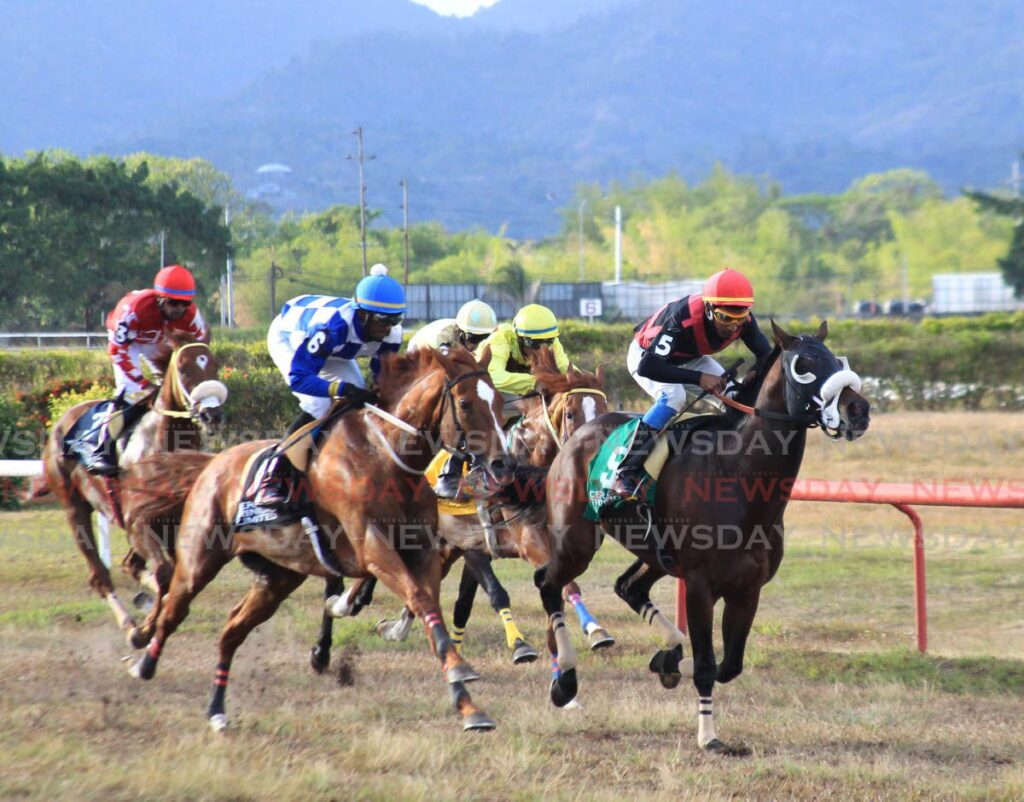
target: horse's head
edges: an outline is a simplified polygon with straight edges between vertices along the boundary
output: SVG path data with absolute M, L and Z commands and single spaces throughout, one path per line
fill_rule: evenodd
M 548 415 L 559 444 L 564 443 L 577 429 L 608 411 L 607 398 L 603 390 L 604 376 L 603 366 L 599 366 L 595 374 L 571 365 L 565 374 L 549 370 L 534 370 L 537 381 L 536 388 L 544 402 L 542 414 Z
M 208 344 L 199 342 L 177 342 L 168 364 L 161 396 L 164 408 L 169 412 L 187 413 L 205 434 L 214 434 L 223 422 L 223 406 L 228 394 L 227 388 L 218 379 L 218 364 Z
M 787 411 L 793 417 L 810 416 L 832 437 L 853 440 L 861 436 L 868 429 L 870 404 L 860 393 L 861 379 L 850 367 L 845 357 L 836 357 L 824 343 L 828 330 L 827 324 L 824 320 L 814 336 L 791 336 L 772 320 L 772 326 L 776 343 L 781 350 L 780 359 Z
M 396 414 L 418 428 L 434 433 L 443 446 L 472 456 L 475 462 L 484 466 L 495 481 L 501 484 L 511 481 L 513 464 L 507 450 L 500 422 L 502 399 L 495 389 L 487 371 L 490 358 L 490 350 L 486 348 L 479 362 L 468 350 L 459 348 L 444 354 L 432 349 L 423 349 L 401 356 L 390 357 L 382 361 L 382 370 L 379 379 L 382 400 L 387 405 L 396 405 Z

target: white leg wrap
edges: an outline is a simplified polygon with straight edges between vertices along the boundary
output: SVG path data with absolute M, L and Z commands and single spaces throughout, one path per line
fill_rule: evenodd
M 575 668 L 577 664 L 577 655 L 563 617 L 561 613 L 551 614 L 551 625 L 554 631 L 555 640 L 558 651 L 557 655 L 559 671 L 564 672 Z
M 160 589 L 154 572 L 147 570 L 142 573 L 139 581 L 141 586 L 152 591 L 156 595 L 160 596 Z
M 685 645 L 685 638 L 681 631 L 665 617 L 655 605 L 648 603 L 642 608 L 641 613 L 642 617 L 651 625 L 661 628 L 663 633 L 663 637 L 666 648 L 671 649 L 680 644 Z
M 407 638 L 410 632 L 414 618 L 411 612 L 406 608 L 404 608 L 399 619 L 393 622 L 381 632 L 383 639 L 390 641 L 400 641 L 404 642 Z
M 713 705 L 712 698 L 708 697 L 707 698 L 701 697 L 698 702 L 698 743 L 701 748 L 705 748 L 710 742 L 717 739 L 714 723 L 713 714 Z
M 337 618 L 353 615 L 353 607 L 351 603 L 351 597 L 357 585 L 352 585 L 340 595 L 332 596 L 326 600 L 325 605 L 327 611 L 330 616 Z
M 112 610 L 118 622 L 120 628 L 124 629 L 134 625 L 132 618 L 117 598 L 115 593 L 111 592 L 105 599 L 105 600 Z

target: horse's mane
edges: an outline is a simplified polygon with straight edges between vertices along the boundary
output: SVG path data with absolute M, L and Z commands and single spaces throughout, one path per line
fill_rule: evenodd
M 386 354 L 381 359 L 381 368 L 377 381 L 379 394 L 386 403 L 397 402 L 404 394 L 411 384 L 428 373 L 431 369 L 440 368 L 448 375 L 459 374 L 458 368 L 463 367 L 471 370 L 479 369 L 479 363 L 468 350 L 461 348 L 452 349 L 446 356 L 435 349 L 425 348 L 403 354 Z
M 749 406 L 753 406 L 770 369 L 781 353 L 780 347 L 776 345 L 770 352 L 758 360 L 748 373 L 753 371 L 755 375 L 753 381 L 746 381 L 739 385 L 739 389 L 735 396 L 735 401 Z M 731 425 L 736 425 L 747 417 L 746 414 L 729 407 L 727 411 L 727 417 Z
M 547 392 L 552 395 L 579 388 L 603 389 L 602 384 L 596 374 L 582 370 L 571 364 L 565 375 L 559 371 L 553 350 L 546 346 L 542 346 L 531 355 L 531 373 Z

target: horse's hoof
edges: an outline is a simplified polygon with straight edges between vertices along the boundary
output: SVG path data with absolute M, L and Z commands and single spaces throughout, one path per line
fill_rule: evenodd
M 538 653 L 533 647 L 523 640 L 516 638 L 512 659 L 513 664 L 518 665 L 532 663 L 538 659 Z
M 682 658 L 682 646 L 678 645 L 669 650 L 661 650 L 652 657 L 649 664 L 649 670 L 659 675 L 659 680 L 665 689 L 673 689 L 677 687 L 683 678 L 682 668 L 685 662 Z M 689 671 L 692 678 L 692 660 L 689 660 Z
M 599 627 L 590 632 L 589 636 L 590 647 L 591 651 L 598 651 L 613 646 L 617 641 L 607 631 Z
M 325 653 L 318 645 L 311 649 L 310 660 L 311 669 L 318 674 L 323 674 L 328 667 L 330 659 L 329 652 Z
M 561 673 L 558 677 L 553 679 L 550 688 L 550 697 L 553 704 L 559 708 L 563 708 L 571 702 L 577 696 L 578 690 L 578 686 L 575 669 L 570 669 Z
M 467 663 L 460 663 L 447 670 L 446 675 L 447 682 L 451 685 L 462 682 L 462 683 L 476 681 L 482 677 Z
M 130 675 L 137 679 L 144 680 L 150 680 L 155 676 L 156 664 L 147 654 L 144 655 L 131 665 L 128 670 Z
M 717 738 L 713 739 L 703 746 L 703 749 L 706 754 L 710 756 L 720 756 L 727 753 L 727 746 Z
M 212 731 L 216 733 L 222 733 L 227 730 L 229 723 L 228 717 L 221 712 L 210 717 L 209 721 Z
M 496 728 L 496 723 L 482 711 L 477 711 L 466 717 L 463 722 L 463 731 L 488 731 Z
M 572 698 L 561 710 L 584 710 L 583 706 L 578 700 L 578 698 Z
M 140 591 L 133 596 L 132 603 L 137 610 L 148 613 L 152 608 L 155 602 L 155 599 L 152 594 L 146 591 Z
M 671 690 L 677 688 L 682 679 L 681 675 L 677 673 L 671 674 L 659 674 L 659 681 L 664 688 Z
M 128 631 L 127 636 L 128 644 L 135 649 L 142 649 L 148 644 L 150 637 L 145 631 L 138 627 L 134 627 Z

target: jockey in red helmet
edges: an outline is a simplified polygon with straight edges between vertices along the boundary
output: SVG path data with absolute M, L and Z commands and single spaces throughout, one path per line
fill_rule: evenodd
M 156 275 L 153 288 L 133 291 L 124 296 L 107 316 L 108 352 L 114 371 L 116 392 L 115 403 L 121 413 L 99 429 L 97 437 L 88 441 L 74 441 L 69 447 L 90 472 L 107 475 L 117 473 L 117 464 L 110 447 L 113 440 L 129 429 L 144 413 L 147 407 L 135 403 L 148 396 L 153 384 L 142 373 L 142 361 L 146 362 L 157 380 L 161 377 L 159 365 L 171 349 L 167 336 L 172 331 L 184 332 L 200 342 L 210 342 L 210 332 L 194 302 L 195 281 L 191 271 L 179 265 L 163 267 Z
M 666 305 L 637 327 L 627 358 L 628 370 L 637 382 L 655 401 L 640 422 L 629 453 L 620 464 L 611 492 L 625 499 L 635 499 L 644 476 L 642 468 L 657 433 L 683 409 L 688 397 L 705 392 L 723 392 L 726 387 L 723 367 L 711 357 L 739 338 L 759 359 L 771 352 L 771 345 L 760 329 L 753 315 L 754 295 L 752 284 L 741 272 L 726 267 L 706 280 L 702 294 L 687 296 Z

